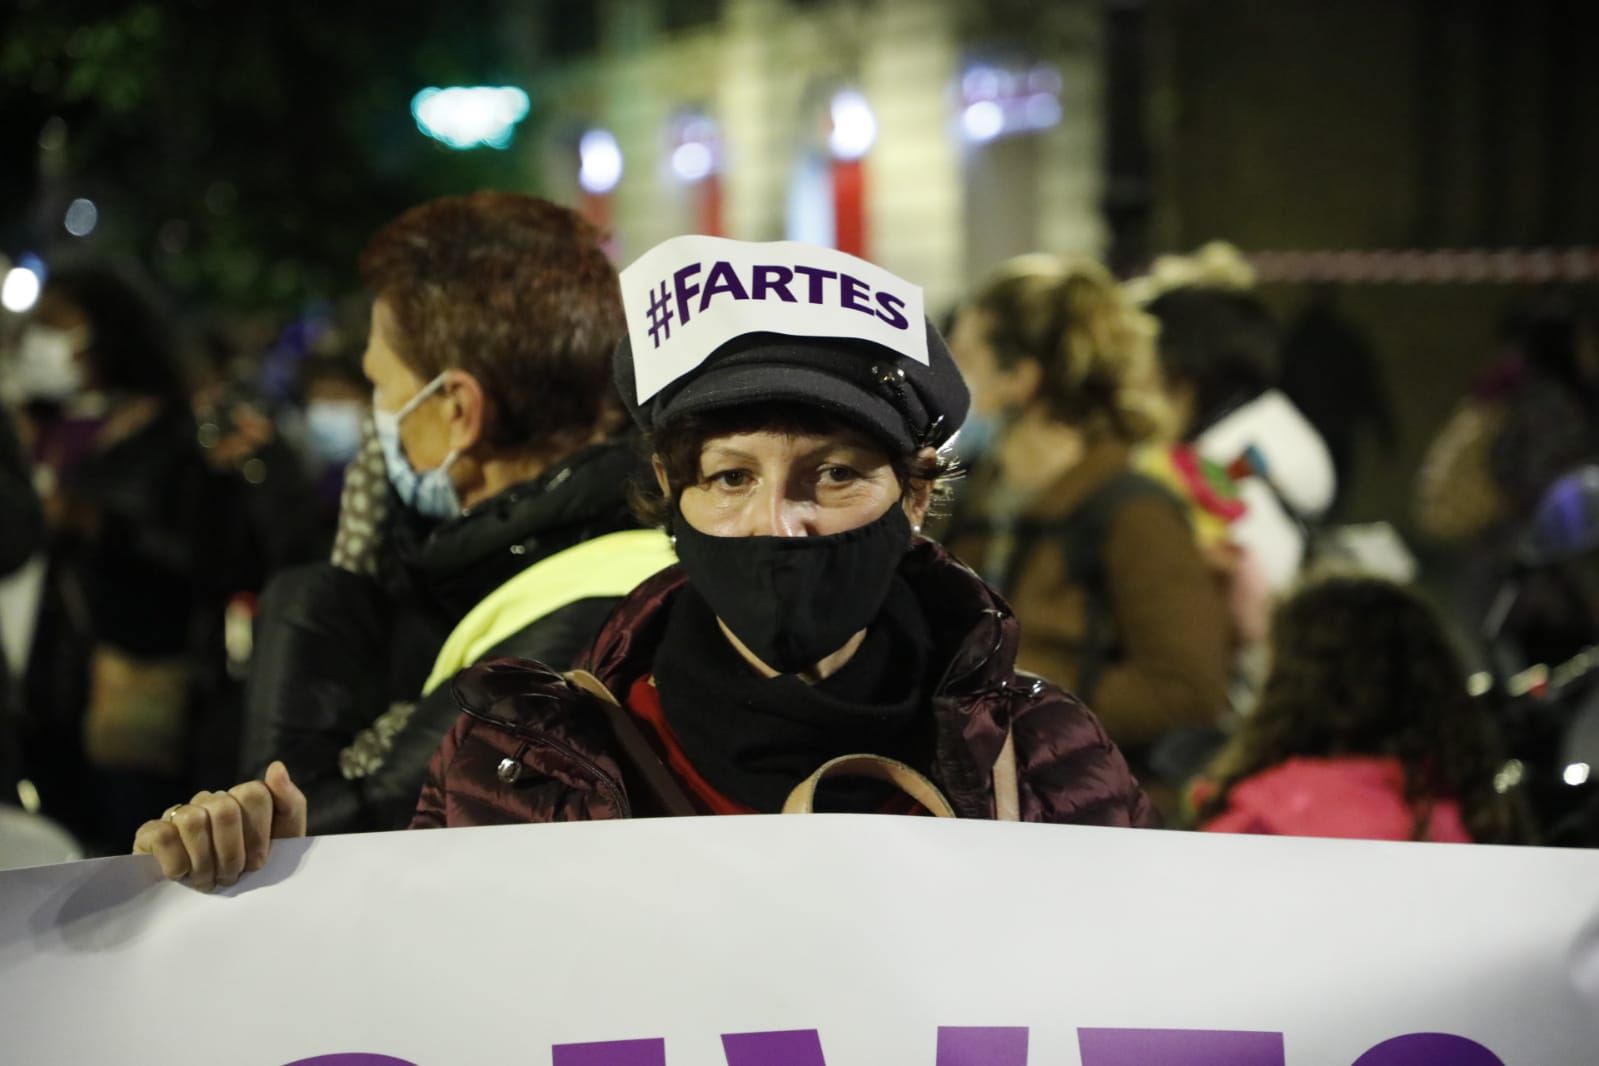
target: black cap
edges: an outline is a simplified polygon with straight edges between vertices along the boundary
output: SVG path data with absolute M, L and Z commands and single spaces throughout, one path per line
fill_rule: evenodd
M 856 339 L 800 337 L 769 333 L 746 334 L 724 344 L 703 363 L 642 404 L 638 403 L 631 342 L 625 336 L 617 349 L 614 371 L 619 394 L 636 423 L 648 433 L 687 415 L 755 403 L 788 402 L 817 408 L 849 421 L 905 453 L 945 444 L 965 421 L 970 402 L 970 393 L 937 329 L 927 321 L 928 366 L 873 342 Z

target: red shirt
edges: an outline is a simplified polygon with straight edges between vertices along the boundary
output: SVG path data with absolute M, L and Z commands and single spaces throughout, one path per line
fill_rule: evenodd
M 647 741 L 701 813 L 718 815 L 759 813 L 754 809 L 725 796 L 707 781 L 689 760 L 664 716 L 660 698 L 653 676 L 645 676 L 633 684 L 624 705 L 641 727 Z M 894 795 L 884 802 L 878 813 L 926 815 L 930 813 L 908 795 Z
M 633 685 L 627 696 L 625 707 L 639 723 L 647 740 L 698 809 L 707 814 L 755 814 L 755 810 L 725 796 L 708 783 L 688 759 L 675 735 L 665 719 L 659 694 L 653 676 L 644 676 Z

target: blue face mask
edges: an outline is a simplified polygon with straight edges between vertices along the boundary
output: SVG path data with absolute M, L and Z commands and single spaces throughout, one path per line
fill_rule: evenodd
M 990 452 L 997 444 L 1003 432 L 1003 419 L 996 416 L 981 416 L 970 413 L 952 443 L 955 454 L 962 463 L 970 464 Z
M 355 402 L 319 400 L 308 403 L 306 410 L 306 424 L 310 445 L 317 458 L 328 465 L 345 465 L 352 461 L 360 449 L 363 412 L 362 406 Z
M 452 450 L 438 467 L 422 472 L 416 471 L 405 454 L 400 435 L 400 426 L 403 420 L 444 384 L 442 373 L 425 386 L 397 412 L 387 412 L 374 405 L 374 426 L 383 450 L 388 478 L 401 502 L 408 508 L 424 517 L 446 519 L 458 516 L 463 509 L 448 471 L 458 457 L 458 452 Z

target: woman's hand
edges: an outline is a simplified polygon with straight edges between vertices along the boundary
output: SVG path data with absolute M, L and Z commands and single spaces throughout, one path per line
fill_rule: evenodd
M 234 884 L 242 873 L 258 870 L 264 865 L 272 840 L 305 836 L 307 820 L 307 798 L 293 782 L 282 761 L 270 764 L 262 781 L 243 782 L 224 792 L 200 792 L 190 802 L 171 807 L 160 820 L 147 821 L 137 832 L 132 852 L 155 855 L 167 879 L 184 881 L 191 887 L 204 892 Z

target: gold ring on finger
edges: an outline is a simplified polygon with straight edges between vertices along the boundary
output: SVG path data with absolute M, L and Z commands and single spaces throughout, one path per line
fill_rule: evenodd
M 173 822 L 176 813 L 184 804 L 174 804 L 165 811 L 162 816 L 162 820 L 168 822 Z

